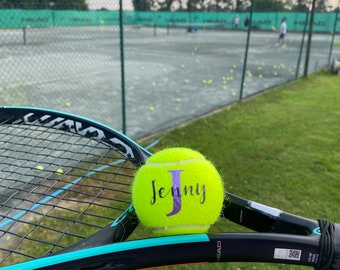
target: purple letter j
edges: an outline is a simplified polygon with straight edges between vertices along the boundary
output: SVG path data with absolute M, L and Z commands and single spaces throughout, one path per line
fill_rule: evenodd
M 169 170 L 168 173 L 169 171 L 172 175 L 172 186 L 173 204 L 173 209 L 169 214 L 168 212 L 167 216 L 171 216 L 177 214 L 181 209 L 181 201 L 180 182 L 180 173 L 184 170 Z

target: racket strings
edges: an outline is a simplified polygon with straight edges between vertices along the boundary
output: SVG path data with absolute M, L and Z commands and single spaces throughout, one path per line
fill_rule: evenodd
M 130 185 L 136 170 L 135 161 L 124 156 L 111 145 L 102 141 L 84 137 L 70 132 L 32 125 L 0 125 L 0 251 L 0 266 L 11 264 L 33 258 L 40 257 L 72 244 L 92 234 L 105 226 L 121 214 L 130 205 Z

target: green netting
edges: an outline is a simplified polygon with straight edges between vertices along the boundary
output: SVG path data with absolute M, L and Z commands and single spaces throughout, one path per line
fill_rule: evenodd
M 65 11 L 43 10 L 12 10 L 4 9 L 0 11 L 0 28 L 44 27 L 59 26 L 85 26 L 108 25 L 119 25 L 119 11 Z M 192 25 L 209 27 L 209 24 L 228 29 L 233 27 L 233 21 L 235 16 L 239 16 L 241 27 L 249 13 L 221 12 L 158 12 L 144 12 L 124 11 L 124 24 L 130 24 L 168 26 L 181 26 Z M 289 31 L 303 31 L 306 19 L 306 13 L 292 12 L 255 12 L 253 15 L 253 27 L 262 30 L 270 30 L 274 27 L 278 29 L 282 18 L 286 18 L 289 26 Z M 336 18 L 336 13 L 315 13 L 314 31 L 328 33 L 333 31 L 334 21 Z
M 29 11 L 25 10 L 7 9 L 2 9 L 0 12 L 0 28 L 18 28 L 31 26 L 32 27 L 48 27 L 53 25 L 52 17 L 53 18 L 51 10 L 39 10 Z

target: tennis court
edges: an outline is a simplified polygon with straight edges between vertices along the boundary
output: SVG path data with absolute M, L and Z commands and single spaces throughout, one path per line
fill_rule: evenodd
M 302 33 L 287 33 L 287 48 L 274 48 L 278 32 L 252 31 L 251 36 L 246 69 L 243 70 L 247 38 L 247 32 L 240 30 L 236 31 L 199 29 L 194 33 L 188 33 L 185 28 L 164 28 L 125 26 L 124 31 L 125 85 L 127 134 L 135 138 L 140 137 L 198 116 L 239 100 L 243 71 L 245 76 L 242 96 L 246 97 L 268 88 L 296 78 L 296 73 L 302 74 L 305 60 L 305 46 L 300 58 Z M 112 26 L 101 26 L 97 27 L 77 27 L 30 29 L 4 30 L 0 32 L 1 40 L 0 71 L 2 75 L 1 90 L 1 105 L 26 105 L 67 111 L 85 116 L 121 129 L 122 115 L 121 70 L 120 37 L 119 28 Z M 327 65 L 332 38 L 332 34 L 318 34 L 314 33 L 309 68 L 309 73 Z M 335 45 L 331 58 L 336 57 L 340 49 Z

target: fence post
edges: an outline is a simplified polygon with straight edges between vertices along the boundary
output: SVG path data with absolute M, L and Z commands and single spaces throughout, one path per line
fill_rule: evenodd
M 125 95 L 125 75 L 124 56 L 124 35 L 123 22 L 124 24 L 123 17 L 123 5 L 122 0 L 120 0 L 119 3 L 119 14 L 120 34 L 120 52 L 121 72 L 121 76 L 122 104 L 122 131 L 125 135 L 126 133 L 126 114 Z
M 241 83 L 240 91 L 239 100 L 242 100 L 243 96 L 243 91 L 245 76 L 247 64 L 248 53 L 249 47 L 250 35 L 252 27 L 252 18 L 254 7 L 254 0 L 252 0 L 251 3 L 251 7 L 249 21 L 248 29 L 247 34 L 247 39 L 245 52 L 243 68 Z
M 336 12 L 336 16 L 334 22 L 332 37 L 330 49 L 329 53 L 328 62 L 328 66 L 331 62 L 331 59 L 333 48 L 335 35 L 337 30 L 338 15 L 339 11 L 339 7 L 338 7 Z
M 316 4 L 316 0 L 313 0 L 312 4 L 310 21 L 309 26 L 308 39 L 306 51 L 305 67 L 304 72 L 304 77 L 307 77 L 308 73 L 309 62 L 312 39 L 312 36 L 314 20 L 315 8 Z
M 23 29 L 23 44 L 26 45 L 26 26 L 24 26 Z

